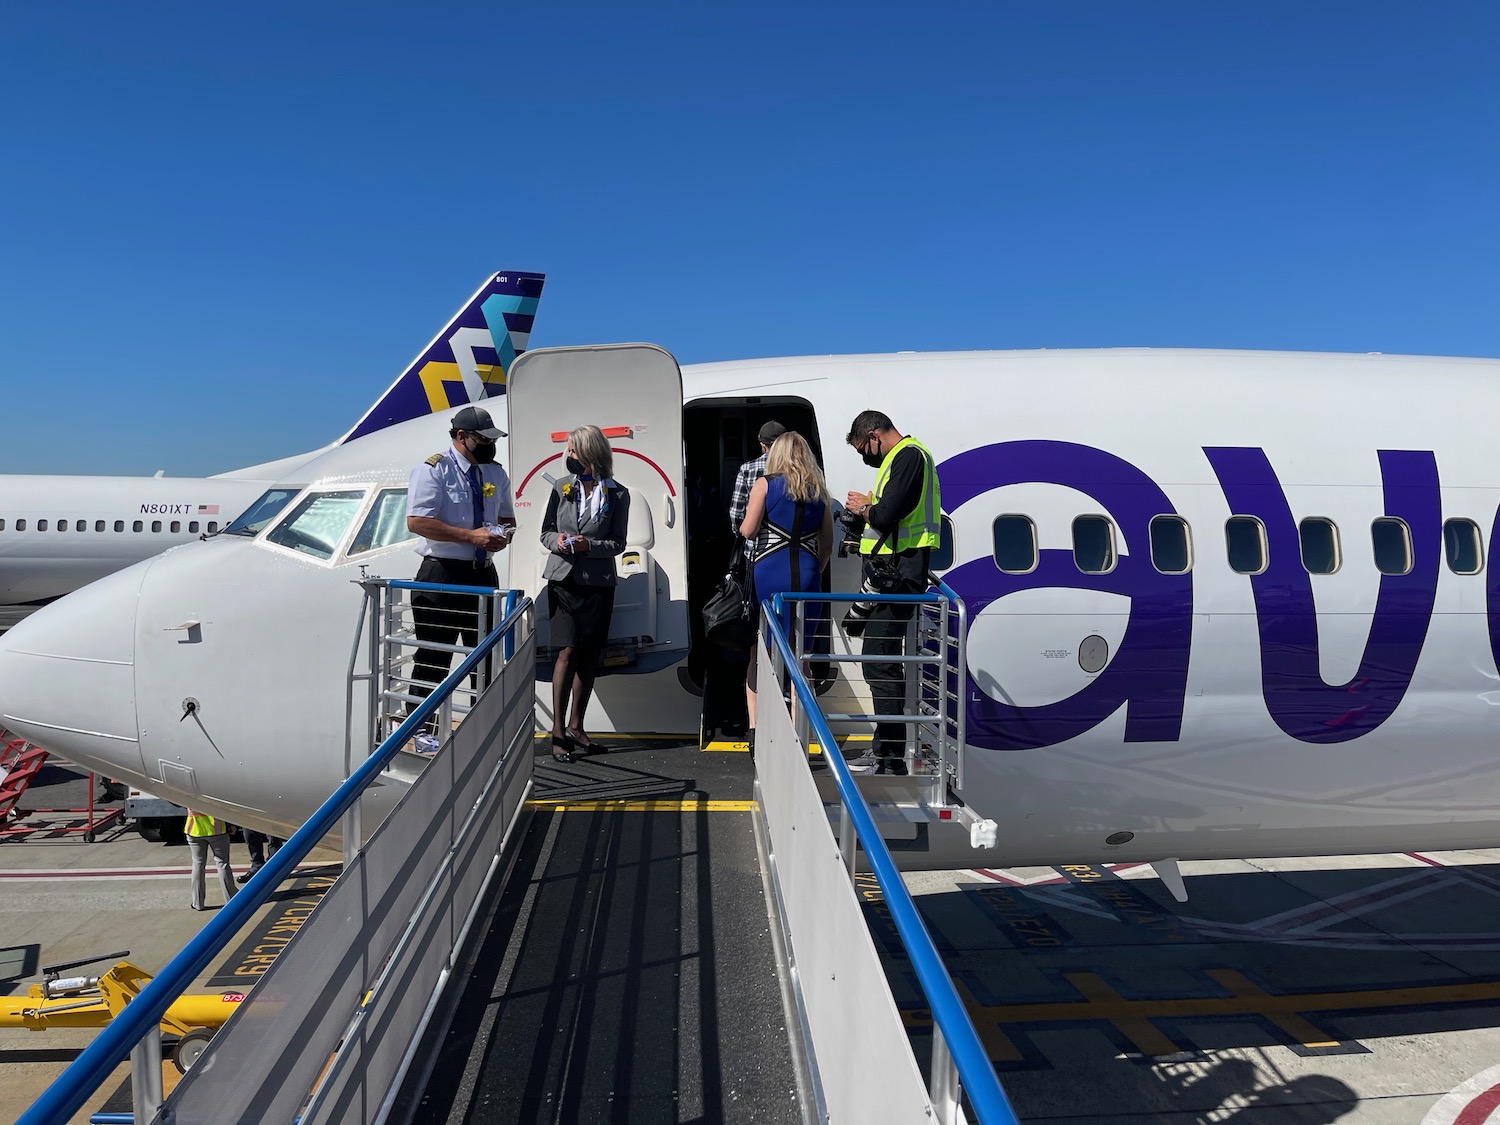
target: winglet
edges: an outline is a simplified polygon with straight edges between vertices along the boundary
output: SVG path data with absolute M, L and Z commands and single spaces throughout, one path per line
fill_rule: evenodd
M 490 277 L 338 444 L 378 431 L 394 424 L 503 394 L 507 374 L 516 357 L 525 350 L 546 275 L 526 272 L 501 272 Z

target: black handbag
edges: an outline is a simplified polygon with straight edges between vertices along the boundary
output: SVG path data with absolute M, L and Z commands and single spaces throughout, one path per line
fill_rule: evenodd
M 755 625 L 751 612 L 751 599 L 744 576 L 743 552 L 736 550 L 736 559 L 716 590 L 703 605 L 702 614 L 705 636 L 709 642 L 729 649 L 746 650 L 754 643 Z

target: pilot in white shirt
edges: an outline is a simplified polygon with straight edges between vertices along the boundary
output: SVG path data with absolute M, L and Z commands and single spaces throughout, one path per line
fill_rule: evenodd
M 418 536 L 416 551 L 423 556 L 415 581 L 449 585 L 497 588 L 499 579 L 490 554 L 508 547 L 515 522 L 509 478 L 502 466 L 495 462 L 496 438 L 505 436 L 482 407 L 465 406 L 451 420 L 452 446 L 418 464 L 409 477 L 406 528 Z M 475 646 L 479 642 L 477 604 L 474 595 L 434 591 L 414 591 L 412 599 L 417 639 L 433 644 Z M 418 649 L 414 662 L 412 694 L 424 696 L 448 674 L 453 653 L 438 649 Z

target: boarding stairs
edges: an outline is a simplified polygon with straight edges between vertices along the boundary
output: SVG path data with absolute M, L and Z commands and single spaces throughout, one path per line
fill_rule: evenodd
M 49 752 L 0 728 L 0 767 L 4 772 L 3 781 L 0 781 L 0 824 L 6 823 L 19 813 L 18 804 L 33 780 L 47 762 Z
M 882 839 L 891 818 L 961 816 L 961 709 L 942 702 L 962 631 L 951 597 L 926 595 L 938 630 L 926 635 L 906 721 L 913 731 L 910 777 L 855 777 L 837 752 L 812 771 L 808 749 L 838 745 L 778 616 L 764 617 L 757 652 L 763 685 L 780 675 L 792 702 L 764 693 L 754 754 L 704 754 L 693 744 L 608 755 L 563 768 L 535 752 L 535 607 L 513 591 L 466 591 L 490 602 L 493 627 L 429 697 L 412 690 L 409 598 L 416 584 L 365 579 L 366 601 L 350 661 L 348 779 L 18 1121 L 18 1125 L 62 1125 L 129 1053 L 135 1122 L 342 1122 L 399 1125 L 414 1121 L 785 1121 L 792 1125 L 1016 1123 L 984 1049 Z M 162 1094 L 159 1020 L 314 846 L 341 830 L 345 870 L 169 1097 Z M 931 1031 L 908 1032 L 851 877 L 856 865 L 875 874 L 932 1021 Z M 405 795 L 371 834 L 360 830 L 361 794 L 400 783 Z M 868 708 L 840 703 L 844 723 L 866 722 Z M 426 731 L 440 739 L 435 754 L 415 745 Z
M 966 829 L 973 848 L 996 846 L 997 824 L 964 801 L 967 722 L 962 692 L 967 670 L 968 611 L 962 597 L 939 580 L 925 593 L 880 596 L 876 601 L 895 607 L 909 607 L 911 614 L 900 655 L 864 655 L 861 636 L 850 636 L 841 607 L 873 600 L 865 594 L 779 594 L 765 603 L 765 614 L 784 621 L 794 663 L 828 662 L 846 669 L 864 669 L 874 663 L 901 665 L 905 670 L 905 703 L 902 714 L 875 714 L 863 677 L 840 676 L 836 689 L 821 697 L 819 712 L 844 748 L 843 756 L 855 765 L 855 779 L 877 824 L 884 826 L 888 837 L 918 825 L 952 822 Z M 847 737 L 862 738 L 875 721 L 907 727 L 906 775 L 868 774 L 870 758 L 852 755 L 848 748 L 861 745 Z M 799 739 L 815 753 L 829 751 L 813 735 L 809 714 L 797 706 L 795 694 L 786 693 Z M 808 652 L 806 618 L 817 613 L 825 624 L 824 639 Z M 838 804 L 837 786 L 831 773 L 819 773 L 819 788 L 830 808 Z M 774 647 L 761 646 L 771 659 L 772 682 L 785 683 L 785 666 Z

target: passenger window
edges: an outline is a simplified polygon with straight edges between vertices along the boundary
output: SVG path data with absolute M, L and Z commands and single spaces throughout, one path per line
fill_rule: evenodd
M 1244 516 L 1233 516 L 1226 522 L 1226 542 L 1229 564 L 1234 572 L 1250 575 L 1262 573 L 1267 568 L 1267 553 L 1264 529 L 1259 518 Z
M 1011 514 L 997 517 L 992 525 L 993 555 L 997 567 L 1003 572 L 1016 574 L 1027 573 L 1035 569 L 1038 563 L 1037 537 L 1034 524 L 1028 516 Z
M 1075 565 L 1083 573 L 1107 573 L 1115 567 L 1116 559 L 1112 522 L 1105 517 L 1088 515 L 1078 517 L 1074 520 L 1072 530 Z
M 412 539 L 413 535 L 406 529 L 406 488 L 382 490 L 349 548 L 349 555 L 360 554 Z
M 954 532 L 952 521 L 945 513 L 940 518 L 940 543 L 931 553 L 929 567 L 932 571 L 942 571 L 952 567 L 955 556 Z
M 207 525 L 207 532 L 212 535 L 218 531 L 218 526 L 217 521 L 209 521 Z
M 123 532 L 125 529 L 125 522 L 122 520 L 115 520 L 113 526 L 114 532 L 119 533 Z
M 27 528 L 27 520 L 23 518 L 16 519 L 16 531 L 25 531 Z
M 1163 515 L 1152 518 L 1149 527 L 1152 563 L 1159 572 L 1176 574 L 1185 573 L 1191 569 L 1191 550 L 1189 529 L 1186 520 L 1177 516 Z
M 162 530 L 162 521 L 157 520 L 151 522 L 151 531 L 154 533 L 160 533 Z
M 181 522 L 173 520 L 170 524 L 170 532 L 174 534 L 180 533 L 181 529 Z
M 6 522 L 4 518 L 0 518 L 0 531 L 4 531 L 6 526 Z
M 1483 566 L 1483 549 L 1480 529 L 1472 520 L 1456 518 L 1444 522 L 1444 541 L 1447 563 L 1451 571 L 1457 574 L 1469 575 L 1479 573 Z
M 199 533 L 199 521 L 189 521 L 188 528 L 189 533 Z
M 1331 520 L 1321 517 L 1310 517 L 1303 520 L 1299 526 L 1299 535 L 1302 564 L 1309 574 L 1332 574 L 1339 570 L 1341 563 L 1340 543 L 1336 526 Z
M 143 522 L 139 520 L 133 521 L 132 530 L 137 533 L 144 531 L 143 530 Z
M 104 532 L 106 529 L 106 521 L 102 520 L 97 520 L 95 523 L 95 532 Z
M 1387 517 L 1375 520 L 1372 525 L 1372 541 L 1376 566 L 1382 574 L 1396 576 L 1407 574 L 1412 570 L 1413 562 L 1409 529 L 1403 520 Z
M 321 559 L 331 558 L 338 543 L 352 521 L 364 497 L 363 490 L 308 494 L 286 518 L 267 534 L 266 540 Z
M 48 531 L 48 519 L 39 519 L 37 522 L 37 530 L 42 531 Z
M 75 523 L 75 531 L 82 532 L 87 531 L 88 524 L 86 520 L 79 519 Z

